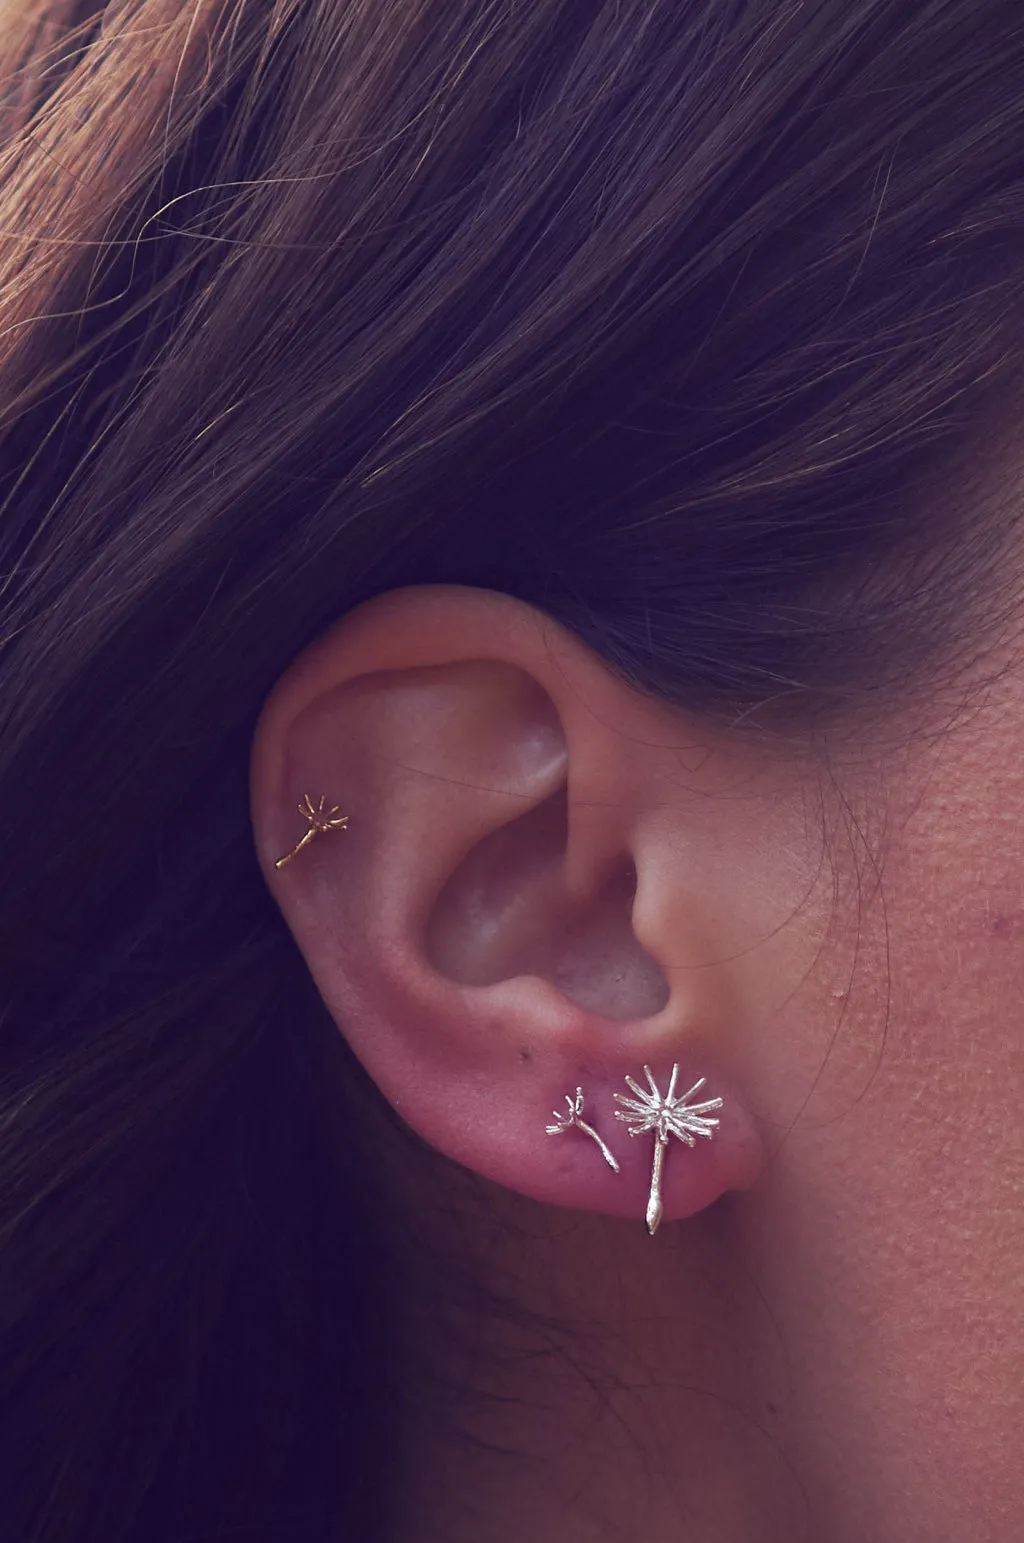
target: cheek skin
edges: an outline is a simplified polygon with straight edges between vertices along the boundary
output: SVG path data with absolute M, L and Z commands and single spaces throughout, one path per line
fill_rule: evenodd
M 1024 693 L 1011 678 L 981 713 L 938 745 L 909 757 L 889 786 L 889 820 L 877 847 L 882 881 L 859 864 L 859 936 L 857 965 L 832 948 L 778 1022 L 792 1034 L 792 1083 L 815 1090 L 800 1109 L 777 1106 L 778 1145 L 761 1200 L 746 1213 L 752 1266 L 775 1312 L 791 1358 L 794 1398 L 784 1443 L 819 1489 L 813 1501 L 844 1517 L 841 1543 L 865 1537 L 956 1543 L 1024 1537 L 1024 1487 L 1018 1455 L 1024 1415 Z M 853 935 L 849 912 L 836 935 Z

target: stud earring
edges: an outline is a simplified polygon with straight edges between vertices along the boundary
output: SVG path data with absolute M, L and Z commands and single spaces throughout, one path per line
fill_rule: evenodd
M 709 1113 L 724 1106 L 720 1097 L 691 1105 L 687 1101 L 705 1085 L 706 1078 L 700 1078 L 686 1094 L 674 1098 L 679 1066 L 674 1063 L 667 1093 L 662 1097 L 648 1065 L 643 1068 L 651 1091 L 645 1091 L 628 1075 L 625 1080 L 636 1096 L 635 1100 L 616 1092 L 613 1098 L 624 1107 L 615 1111 L 616 1117 L 627 1124 L 631 1137 L 653 1131 L 656 1137 L 646 1223 L 649 1234 L 653 1236 L 659 1226 L 663 1211 L 661 1186 L 666 1147 L 670 1134 L 691 1147 L 696 1146 L 696 1136 L 711 1138 L 720 1122 Z
M 308 828 L 294 849 L 274 862 L 275 869 L 280 869 L 302 850 L 313 838 L 316 834 L 346 828 L 349 820 L 348 815 L 341 815 L 337 805 L 325 811 L 326 797 L 321 795 L 318 805 L 314 806 L 310 797 L 307 793 L 298 806 L 298 811 L 307 820 Z
M 609 1166 L 617 1173 L 620 1171 L 619 1163 L 593 1127 L 582 1119 L 584 1098 L 582 1088 L 577 1087 L 575 1097 L 565 1094 L 567 1113 L 563 1114 L 553 1111 L 554 1124 L 546 1126 L 546 1134 L 551 1135 L 559 1135 L 572 1128 L 578 1129 L 596 1143 Z

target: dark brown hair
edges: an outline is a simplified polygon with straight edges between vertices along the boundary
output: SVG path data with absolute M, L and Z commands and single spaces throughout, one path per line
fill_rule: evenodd
M 251 728 L 269 686 L 305 643 L 354 603 L 396 584 L 442 581 L 497 587 L 547 608 L 647 691 L 728 717 L 780 700 L 796 715 L 902 684 L 950 643 L 966 599 L 985 589 L 992 543 L 938 521 L 934 472 L 972 437 L 1016 363 L 1024 161 L 1024 29 L 1015 0 L 115 0 L 23 0 L 0 19 L 0 874 L 0 1372 L 5 1533 L 30 1543 L 176 1543 L 216 1537 L 308 1543 L 382 1536 L 404 1377 L 399 1272 L 377 1221 L 367 1116 L 341 1121 L 341 1102 L 373 1104 L 311 987 L 255 866 L 245 783 Z

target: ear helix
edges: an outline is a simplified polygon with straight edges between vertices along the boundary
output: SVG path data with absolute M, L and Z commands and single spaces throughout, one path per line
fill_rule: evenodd
M 707 1079 L 702 1076 L 684 1095 L 674 1096 L 680 1066 L 673 1064 L 667 1092 L 662 1096 L 649 1066 L 643 1068 L 649 1087 L 646 1091 L 630 1075 L 624 1078 L 635 1097 L 614 1093 L 614 1100 L 622 1106 L 614 1112 L 617 1119 L 625 1123 L 632 1137 L 652 1132 L 655 1137 L 650 1191 L 646 1213 L 646 1228 L 653 1237 L 663 1216 L 662 1180 L 669 1135 L 694 1148 L 697 1137 L 712 1139 L 720 1122 L 711 1113 L 724 1107 L 721 1096 L 691 1104 L 690 1099 L 704 1087 Z M 316 835 L 347 829 L 349 816 L 341 814 L 339 806 L 326 807 L 326 795 L 321 795 L 316 806 L 307 792 L 297 807 L 308 828 L 293 849 L 274 862 L 278 870 L 292 860 Z M 545 1126 L 548 1136 L 561 1135 L 571 1129 L 579 1130 L 596 1144 L 604 1159 L 616 1174 L 620 1172 L 619 1164 L 595 1128 L 583 1118 L 584 1096 L 581 1086 L 576 1088 L 575 1095 L 565 1094 L 566 1114 L 553 1113 L 554 1124 Z

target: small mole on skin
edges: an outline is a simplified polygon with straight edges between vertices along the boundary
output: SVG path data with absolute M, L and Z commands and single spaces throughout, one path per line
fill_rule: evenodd
M 520 1050 L 519 1055 L 520 1061 L 525 1064 L 530 1062 L 532 1058 L 530 1050 L 524 1048 Z

